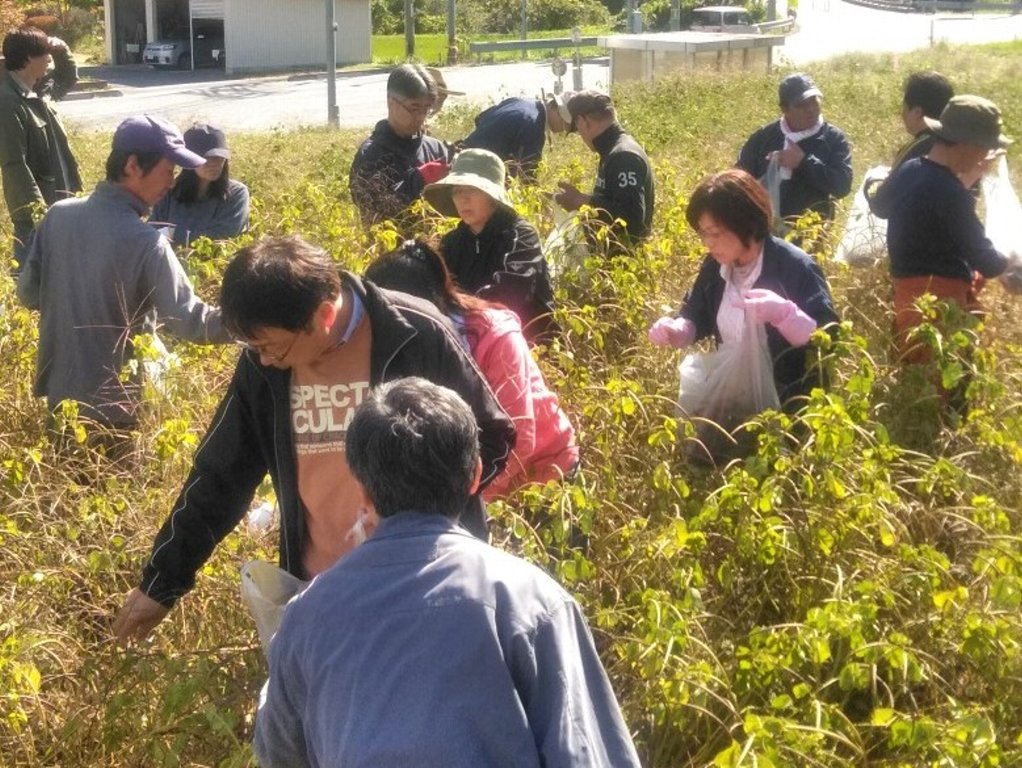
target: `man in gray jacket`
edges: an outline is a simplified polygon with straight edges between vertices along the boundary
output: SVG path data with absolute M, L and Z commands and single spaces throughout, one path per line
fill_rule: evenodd
M 77 401 L 80 415 L 116 432 L 131 431 L 137 424 L 141 382 L 121 379 L 125 364 L 132 356 L 134 335 L 155 332 L 157 319 L 171 334 L 200 343 L 228 342 L 218 311 L 199 300 L 166 238 L 140 218 L 173 186 L 176 165 L 198 167 L 206 161 L 186 148 L 179 130 L 159 118 L 144 116 L 126 119 L 116 130 L 106 166 L 107 181 L 101 182 L 90 196 L 57 202 L 46 214 L 32 240 L 18 284 L 18 297 L 27 307 L 40 310 L 39 340 L 35 394 L 46 397 L 49 408 L 56 411 L 64 401 Z
M 70 149 L 66 134 L 49 100 L 41 97 L 33 90 L 45 79 L 57 44 L 66 51 L 66 44 L 33 27 L 23 27 L 9 31 L 2 42 L 7 72 L 0 77 L 0 171 L 6 204 L 14 226 L 14 259 L 19 270 L 38 211 L 81 190 L 82 186 L 76 161 Z

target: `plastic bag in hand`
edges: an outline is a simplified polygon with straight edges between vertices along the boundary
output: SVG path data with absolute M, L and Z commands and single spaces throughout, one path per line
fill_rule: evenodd
M 780 404 L 773 376 L 773 367 L 763 324 L 754 322 L 747 311 L 742 336 L 738 341 L 721 345 L 713 352 L 687 354 L 679 366 L 680 385 L 678 406 L 682 414 L 697 421 L 696 429 L 700 451 L 690 452 L 690 458 L 714 460 L 733 456 L 738 443 L 734 436 L 737 429 L 750 418 L 769 409 L 778 409 Z
M 270 642 L 280 625 L 286 605 L 294 597 L 304 591 L 309 583 L 300 579 L 272 564 L 262 561 L 250 561 L 241 567 L 241 593 L 243 601 L 249 609 L 255 621 L 260 641 L 265 654 L 269 655 Z
M 866 187 L 887 176 L 889 169 L 885 166 L 878 166 L 868 171 L 853 200 L 842 236 L 835 253 L 835 259 L 857 266 L 871 266 L 886 257 L 886 243 L 887 221 L 875 216 L 871 211 L 865 193 Z
M 771 231 L 778 236 L 784 236 L 790 228 L 781 215 L 781 192 L 782 172 L 777 153 L 773 153 L 770 158 L 766 172 L 759 180 L 767 192 L 771 205 L 773 217 L 771 224 Z
M 1006 158 L 1003 154 L 998 161 L 995 173 L 989 173 L 982 178 L 982 189 L 986 210 L 985 233 L 997 250 L 1014 260 L 1001 280 L 1005 288 L 1014 293 L 1022 293 L 1022 267 L 1018 264 L 1022 256 L 1022 206 L 1010 180 Z

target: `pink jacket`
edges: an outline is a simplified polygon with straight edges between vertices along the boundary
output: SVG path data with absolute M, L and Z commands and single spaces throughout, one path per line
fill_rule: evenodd
M 511 310 L 494 308 L 470 313 L 465 319 L 465 330 L 472 356 L 496 395 L 497 400 L 514 422 L 517 432 L 515 447 L 504 471 L 487 486 L 482 495 L 487 501 L 509 495 L 515 490 L 531 482 L 544 483 L 552 479 L 559 479 L 573 469 L 578 461 L 579 453 L 571 424 L 560 406 L 556 395 L 549 390 L 524 338 L 518 317 Z

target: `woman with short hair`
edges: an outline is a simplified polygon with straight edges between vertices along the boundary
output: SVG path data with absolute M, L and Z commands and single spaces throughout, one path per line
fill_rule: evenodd
M 808 373 L 806 348 L 813 331 L 838 321 L 827 281 L 816 261 L 796 246 L 770 234 L 772 212 L 769 197 L 760 183 L 745 171 L 733 169 L 705 178 L 692 194 L 686 213 L 687 222 L 697 233 L 709 252 L 677 315 L 659 318 L 648 331 L 651 343 L 682 348 L 712 335 L 719 344 L 737 343 L 742 336 L 747 313 L 755 321 L 764 323 L 777 393 L 783 409 L 788 412 L 798 409 L 800 400 L 822 383 L 819 374 Z

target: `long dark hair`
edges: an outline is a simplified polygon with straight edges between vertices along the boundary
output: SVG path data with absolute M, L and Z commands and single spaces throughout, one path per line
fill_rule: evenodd
M 432 303 L 445 315 L 457 313 L 468 315 L 485 309 L 499 306 L 462 291 L 457 286 L 440 254 L 424 239 L 406 240 L 401 246 L 381 256 L 369 265 L 364 274 L 365 278 L 380 287 L 398 291 L 422 298 Z
M 179 173 L 174 186 L 170 193 L 175 200 L 186 204 L 198 201 L 199 179 L 194 169 L 182 169 Z M 209 185 L 207 193 L 210 198 L 226 199 L 228 195 L 229 181 L 229 161 L 225 160 L 221 175 Z

